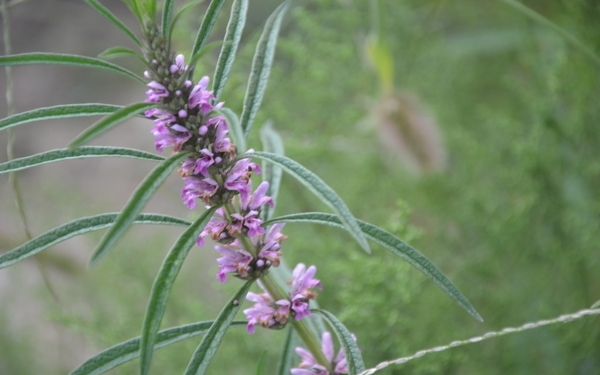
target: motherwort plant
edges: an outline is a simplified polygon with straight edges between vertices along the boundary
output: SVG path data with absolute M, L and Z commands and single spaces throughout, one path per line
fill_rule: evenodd
M 159 18 L 156 0 L 125 0 L 141 24 L 141 40 L 97 0 L 85 1 L 139 45 L 141 53 L 122 47 L 112 48 L 102 54 L 103 59 L 125 54 L 137 57 L 145 63 L 143 78 L 119 66 L 100 59 L 73 55 L 34 53 L 0 57 L 0 65 L 55 63 L 103 69 L 130 77 L 146 85 L 146 100 L 123 107 L 99 104 L 77 104 L 42 108 L 8 117 L 0 121 L 0 129 L 43 119 L 98 115 L 105 116 L 74 139 L 68 147 L 0 164 L 0 172 L 10 172 L 50 162 L 79 157 L 130 157 L 161 162 L 142 182 L 118 215 L 108 214 L 79 219 L 56 228 L 0 256 L 0 267 L 7 267 L 75 235 L 109 227 L 90 259 L 92 267 L 110 250 L 133 222 L 178 225 L 186 227 L 167 255 L 154 281 L 139 338 L 109 348 L 83 363 L 71 374 L 100 374 L 134 358 L 140 357 L 140 375 L 150 371 L 153 350 L 202 332 L 204 338 L 191 358 L 185 374 L 204 374 L 229 327 L 241 323 L 232 321 L 246 299 L 254 304 L 243 310 L 248 333 L 253 334 L 258 326 L 268 329 L 286 329 L 290 332 L 282 350 L 282 362 L 278 374 L 358 374 L 365 370 L 357 340 L 333 314 L 316 307 L 317 291 L 325 287 L 316 277 L 317 267 L 301 263 L 289 269 L 283 259 L 285 236 L 282 231 L 286 223 L 310 222 L 338 227 L 349 232 L 366 252 L 371 252 L 367 240 L 374 241 L 414 266 L 477 319 L 481 318 L 465 297 L 430 261 L 414 249 L 381 228 L 355 219 L 342 199 L 315 174 L 283 155 L 280 137 L 269 125 L 261 129 L 264 152 L 246 149 L 246 140 L 265 91 L 281 21 L 290 4 L 288 0 L 280 5 L 268 19 L 256 48 L 242 112 L 239 116 L 227 107 L 226 99 L 221 98 L 240 40 L 248 6 L 247 0 L 234 0 L 223 43 L 205 45 L 225 0 L 214 0 L 209 4 L 191 51 L 173 51 L 170 38 L 177 19 L 194 4 L 187 4 L 174 14 L 173 0 L 165 0 Z M 243 280 L 242 286 L 213 321 L 196 323 L 159 332 L 171 288 L 188 253 L 194 246 L 209 247 L 208 240 L 218 255 L 218 278 L 222 283 L 232 279 Z M 160 153 L 170 154 L 168 158 L 126 148 L 84 146 L 88 141 L 130 118 L 142 115 L 152 121 L 154 126 L 148 129 L 155 137 L 155 148 Z M 282 171 L 291 174 L 332 209 L 333 213 L 303 213 L 273 217 Z M 145 204 L 164 180 L 176 170 L 183 179 L 181 198 L 187 208 L 200 211 L 199 218 L 192 223 L 170 216 L 142 213 Z M 195 65 L 205 52 L 217 45 L 221 49 L 213 79 L 202 73 L 195 75 Z M 342 348 L 335 356 L 332 335 L 324 328 L 323 321 L 327 322 Z M 292 356 L 294 335 L 304 343 L 295 349 L 300 361 Z M 261 288 L 260 294 L 248 291 L 254 282 Z M 253 187 L 254 175 L 262 175 L 262 181 Z M 256 163 L 256 159 L 263 160 L 263 168 Z

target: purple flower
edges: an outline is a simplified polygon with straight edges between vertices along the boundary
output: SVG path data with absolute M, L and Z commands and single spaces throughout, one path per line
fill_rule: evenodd
M 170 125 L 176 121 L 176 117 L 170 112 L 164 109 L 158 108 L 151 108 L 144 113 L 147 118 L 156 117 L 155 124 Z
M 185 204 L 191 209 L 195 208 L 196 204 L 196 199 L 200 198 L 206 203 L 216 192 L 219 186 L 217 182 L 210 178 L 201 179 L 196 177 L 184 177 L 184 187 L 181 196 Z
M 255 333 L 254 325 L 259 324 L 264 327 L 268 328 L 275 325 L 276 323 L 274 315 L 276 310 L 273 306 L 273 299 L 266 293 L 256 294 L 249 291 L 245 299 L 256 303 L 254 306 L 243 311 L 248 321 L 247 328 L 247 332 L 251 334 Z
M 341 348 L 334 359 L 334 347 L 330 332 L 324 332 L 322 336 L 322 349 L 323 353 L 330 364 L 333 370 L 330 374 L 329 370 L 317 362 L 311 353 L 304 349 L 299 347 L 295 349 L 297 353 L 301 357 L 300 368 L 295 368 L 291 369 L 291 375 L 313 375 L 317 374 L 322 375 L 340 375 L 348 373 L 347 362 L 345 355 Z
M 170 66 L 169 70 L 171 74 L 175 74 L 177 72 L 184 72 L 189 67 L 184 64 L 184 55 L 180 54 L 176 56 L 174 64 Z
M 161 84 L 155 81 L 151 81 L 146 85 L 151 88 L 146 93 L 147 98 L 146 102 L 156 103 L 161 101 L 161 99 L 169 96 L 169 90 Z
M 225 219 L 225 212 L 222 207 L 216 210 L 216 214 L 210 220 L 199 236 L 197 242 L 197 246 L 203 246 L 205 237 L 209 236 L 215 241 L 220 241 L 225 239 L 229 237 L 225 230 L 230 223 Z
M 184 127 L 180 125 L 176 124 L 169 128 L 163 124 L 158 122 L 157 120 L 154 127 L 151 131 L 155 138 L 155 147 L 158 152 L 162 152 L 165 147 L 172 146 L 176 151 L 180 149 L 186 141 L 187 142 L 191 137 L 191 133 Z
M 269 228 L 265 237 L 263 241 L 264 243 L 261 251 L 279 251 L 280 247 L 282 241 L 288 237 L 281 233 L 281 229 L 284 227 L 285 223 L 276 223 Z
M 246 193 L 252 190 L 252 185 L 251 180 L 248 180 L 248 186 L 240 196 L 241 203 L 241 207 L 244 212 L 251 210 L 255 210 L 259 209 L 262 205 L 267 204 L 272 208 L 274 204 L 271 198 L 265 195 L 269 188 L 269 184 L 267 181 L 263 181 L 257 188 L 252 195 Z
M 181 166 L 178 171 L 182 177 L 187 177 L 192 175 L 196 166 L 196 162 L 194 159 L 190 158 L 186 158 L 183 162 Z
M 252 255 L 243 249 L 238 249 L 217 245 L 214 249 L 221 254 L 221 257 L 217 259 L 219 266 L 219 272 L 215 275 L 223 284 L 227 279 L 227 273 L 235 273 L 238 278 L 245 279 L 249 279 L 250 265 L 253 260 Z
M 195 164 L 194 174 L 201 174 L 206 177 L 210 177 L 209 176 L 208 168 L 214 164 L 213 153 L 206 149 L 201 149 L 200 153 L 202 156 L 196 160 L 196 166 Z
M 212 110 L 222 106 L 221 102 L 218 106 L 213 105 L 215 98 L 212 91 L 207 90 L 209 82 L 209 77 L 204 75 L 199 82 L 192 90 L 190 94 L 188 103 L 190 108 L 194 108 L 198 107 L 201 114 L 206 114 Z
M 237 162 L 227 173 L 227 177 L 225 181 L 224 187 L 228 190 L 233 191 L 237 191 L 243 194 L 249 194 L 248 181 L 253 171 L 260 175 L 260 167 L 249 159 L 242 159 Z
M 315 299 L 317 295 L 310 289 L 315 288 L 322 289 L 322 286 L 319 280 L 313 278 L 316 272 L 316 266 L 310 266 L 307 270 L 305 264 L 299 263 L 293 271 L 292 276 L 290 298 L 291 296 L 291 309 L 296 320 L 301 320 L 303 317 L 312 315 L 309 309 L 309 299 Z
M 217 116 L 212 118 L 207 121 L 207 125 L 215 124 L 216 127 L 215 138 L 212 148 L 215 153 L 226 153 L 232 155 L 236 152 L 229 138 L 226 137 L 229 131 L 228 127 L 225 121 L 221 116 Z
M 282 328 L 286 324 L 289 317 L 289 310 L 286 305 L 290 303 L 287 300 L 273 301 L 272 297 L 267 293 L 256 294 L 250 291 L 247 295 L 246 299 L 250 301 L 255 302 L 254 306 L 243 311 L 248 321 L 247 328 L 248 333 L 253 334 L 255 330 L 254 326 L 258 324 L 265 328 L 277 329 Z M 264 288 L 260 282 L 257 283 L 264 291 Z

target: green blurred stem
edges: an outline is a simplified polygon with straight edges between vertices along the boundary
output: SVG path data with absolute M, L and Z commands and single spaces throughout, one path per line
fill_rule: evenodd
M 31 233 L 23 207 L 23 199 L 20 190 L 18 176 L 16 172 L 9 172 L 9 179 L 12 189 L 17 210 L 27 238 L 30 241 L 33 237 Z M 8 4 L 6 0 L 1 0 L 1 7 L 3 30 L 4 54 L 11 55 L 10 28 L 8 13 L 8 7 L 15 4 L 16 0 Z M 5 66 L 6 82 L 6 92 L 5 97 L 7 108 L 7 116 L 14 114 L 13 87 L 12 70 L 10 66 Z M 60 301 L 49 280 L 48 275 L 43 262 L 37 254 L 33 257 L 36 262 L 44 283 L 46 287 L 56 302 Z M 6 152 L 8 161 L 14 159 L 13 145 L 15 136 L 12 128 L 7 129 L 7 141 Z
M 306 347 L 312 354 L 316 361 L 332 372 L 331 364 L 326 358 L 321 348 L 321 344 L 319 340 L 311 331 L 304 321 L 297 321 L 291 317 L 289 322 L 296 331 L 306 346 Z M 287 299 L 287 296 L 284 295 L 274 281 L 267 275 L 260 278 L 260 280 L 266 290 L 274 300 Z
M 502 2 L 510 6 L 516 10 L 534 21 L 551 29 L 558 33 L 593 60 L 596 64 L 600 65 L 600 57 L 593 52 L 590 48 L 583 43 L 572 34 L 530 8 L 515 0 L 499 0 Z

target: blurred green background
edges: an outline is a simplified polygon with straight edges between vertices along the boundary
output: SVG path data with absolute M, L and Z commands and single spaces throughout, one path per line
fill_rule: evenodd
M 286 226 L 285 256 L 289 262 L 315 263 L 325 288 L 317 299 L 322 307 L 337 314 L 357 337 L 368 367 L 433 346 L 582 309 L 600 299 L 600 188 L 600 154 L 600 64 L 556 32 L 501 1 L 381 1 L 378 10 L 368 1 L 310 0 L 295 2 L 283 25 L 269 86 L 249 144 L 259 149 L 258 126 L 271 119 L 285 142 L 286 154 L 308 167 L 338 191 L 358 218 L 380 225 L 415 246 L 448 275 L 484 317 L 485 323 L 476 322 L 422 275 L 374 244 L 372 256 L 365 255 L 347 234 L 336 229 L 300 224 Z M 49 296 L 32 261 L 0 271 L 0 374 L 63 374 L 101 349 L 139 334 L 150 285 L 163 257 L 180 230 L 137 227 L 97 269 L 85 272 L 85 263 L 100 232 L 59 245 L 45 256 L 49 277 L 59 296 L 59 303 Z M 592 317 L 576 322 L 519 333 L 431 355 L 384 370 L 379 374 L 600 374 L 600 318 Z M 97 167 L 96 160 L 72 162 L 22 173 L 22 184 L 33 232 L 38 234 L 76 217 L 118 210 L 151 166 L 127 160 Z M 32 0 L 14 8 L 15 53 L 36 50 L 71 52 L 93 55 L 126 39 L 108 28 L 101 17 L 73 2 L 56 0 L 56 19 L 40 12 L 40 2 Z M 44 69 L 41 74 L 23 67 L 16 77 L 17 111 L 73 101 L 128 103 L 143 99 L 144 89 L 101 74 Z M 238 285 L 234 281 L 222 286 L 214 277 L 216 252 L 199 248 L 189 256 L 170 300 L 164 327 L 213 318 Z M 211 374 L 254 374 L 257 358 L 266 350 L 268 368 L 275 368 L 284 333 L 260 331 L 251 337 L 243 329 L 231 330 L 209 370 Z M 600 3 L 594 0 L 550 1 L 522 1 L 600 55 Z M 278 2 L 251 1 L 246 35 L 223 98 L 231 109 L 240 111 L 255 44 L 265 19 Z M 19 157 L 64 145 L 89 123 L 30 126 L 16 134 Z M 6 175 L 0 176 L 1 208 L 0 251 L 6 251 L 24 241 Z M 276 213 L 327 210 L 294 180 L 285 175 Z M 199 338 L 157 352 L 152 373 L 181 374 Z M 97 142 L 152 149 L 151 122 L 139 122 L 115 131 Z M 180 181 L 174 176 L 147 209 L 187 217 L 191 214 L 179 203 Z M 39 12 L 38 33 L 75 23 L 63 33 L 76 40 L 71 44 L 52 39 L 26 43 L 34 37 L 20 21 Z M 179 26 L 176 45 L 185 51 L 192 41 L 204 3 Z M 57 83 L 31 98 L 26 93 L 51 78 Z M 222 36 L 229 10 L 224 8 L 214 40 Z M 134 374 L 136 362 L 114 370 L 111 374 Z M 207 75 L 214 66 L 217 51 L 202 63 Z M 107 1 L 133 26 L 121 4 Z M 63 14 L 76 8 L 80 15 L 74 19 Z M 124 62 L 139 71 L 141 66 Z

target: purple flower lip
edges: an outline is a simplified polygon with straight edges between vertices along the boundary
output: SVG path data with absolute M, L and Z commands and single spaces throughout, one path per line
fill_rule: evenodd
M 343 351 L 343 349 L 340 349 L 334 358 L 334 348 L 332 338 L 330 332 L 324 332 L 322 335 L 322 350 L 325 357 L 331 366 L 334 372 L 329 372 L 329 370 L 322 365 L 318 363 L 310 352 L 302 348 L 298 347 L 295 349 L 297 354 L 302 358 L 298 368 L 294 368 L 290 370 L 292 375 L 312 375 L 316 374 L 325 375 L 339 375 L 348 374 L 347 360 Z M 357 339 L 353 336 L 355 340 Z

